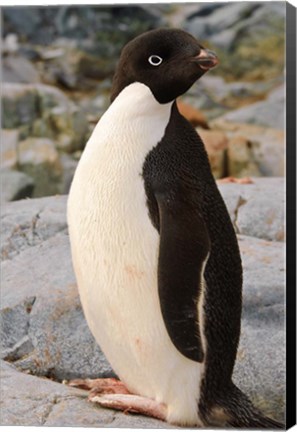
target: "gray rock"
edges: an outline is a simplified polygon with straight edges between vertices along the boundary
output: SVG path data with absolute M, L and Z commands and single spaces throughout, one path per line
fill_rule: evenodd
M 218 34 L 227 29 L 232 27 L 244 18 L 250 15 L 259 7 L 256 3 L 241 2 L 239 3 L 227 3 L 222 7 L 214 8 L 212 12 L 206 16 L 194 17 L 187 22 L 186 26 L 189 31 L 197 37 L 202 39 L 206 39 L 210 36 L 214 34 Z
M 213 35 L 210 39 L 211 43 L 215 46 L 227 52 L 231 51 L 234 45 L 235 40 L 236 40 L 239 33 L 239 28 L 238 30 L 237 26 L 234 28 L 226 28 L 228 29 L 222 31 L 218 34 Z
M 77 161 L 67 154 L 62 154 L 60 158 L 62 166 L 63 166 L 63 178 L 61 186 L 61 190 L 62 194 L 68 194 L 74 174 L 78 163 Z
M 205 75 L 202 79 L 197 82 L 186 94 L 183 98 L 189 100 L 193 106 L 203 109 L 209 118 L 217 118 L 227 113 L 236 106 L 236 107 L 241 104 L 246 104 L 247 99 L 263 98 L 272 89 L 278 84 L 278 80 L 274 79 L 264 81 L 253 81 L 252 83 L 238 80 L 231 82 L 226 82 L 221 76 Z M 283 94 L 280 90 L 279 94 Z M 280 86 L 280 89 L 285 87 Z
M 29 317 L 30 312 L 35 301 L 35 297 L 27 298 L 25 301 L 14 308 L 5 308 L 0 311 L 0 327 L 1 343 L 0 347 L 1 351 L 1 357 L 11 361 L 15 361 L 32 351 L 33 346 L 28 337 Z M 14 323 L 12 327 L 12 322 Z
M 269 101 L 280 101 L 284 103 L 286 95 L 285 91 L 285 87 L 284 84 L 282 84 L 275 88 L 269 93 L 268 98 Z
M 284 97 L 272 97 L 267 100 L 257 102 L 235 110 L 229 112 L 222 117 L 226 121 L 242 123 L 247 123 L 271 127 L 272 128 L 284 129 L 285 115 L 285 102 Z
M 2 272 L 4 285 L 2 306 L 10 309 L 12 313 L 17 313 L 20 308 L 19 304 L 20 298 L 22 303 L 32 296 L 36 298 L 31 311 L 27 334 L 32 344 L 32 350 L 23 357 L 16 360 L 15 364 L 22 370 L 29 370 L 35 375 L 41 375 L 55 378 L 57 380 L 69 379 L 77 377 L 94 377 L 112 375 L 111 369 L 90 333 L 82 313 L 71 263 L 68 236 L 61 232 L 34 246 L 27 248 L 12 260 L 7 260 L 2 263 Z M 14 346 L 9 338 L 9 345 L 6 349 Z M 18 320 L 10 322 L 13 327 Z M 49 263 L 53 270 L 48 269 Z M 13 289 L 17 286 L 17 292 Z M 9 334 L 13 333 L 12 329 Z
M 3 128 L 12 129 L 25 125 L 32 124 L 39 115 L 38 108 L 38 96 L 33 85 L 26 84 L 6 83 L 2 83 L 2 102 Z
M 37 426 L 72 427 L 117 427 L 140 428 L 170 428 L 170 426 L 160 421 L 136 415 L 127 415 L 109 409 L 105 409 L 92 404 L 87 401 L 87 392 L 82 390 L 72 388 L 52 381 L 48 379 L 35 377 L 29 374 L 21 373 L 11 365 L 1 360 L 1 426 Z
M 34 197 L 53 195 L 60 192 L 60 184 L 62 180 L 62 167 L 59 155 L 55 147 L 55 143 L 51 140 L 47 138 L 28 138 L 20 142 L 18 146 L 18 161 L 19 169 L 33 178 L 35 183 L 34 194 L 33 192 Z
M 0 169 L 1 183 L 1 202 L 12 201 L 27 198 L 32 196 L 34 189 L 35 184 L 33 178 L 26 174 L 21 172 L 7 169 Z
M 18 144 L 19 140 L 19 131 L 14 129 L 8 130 L 10 129 L 1 129 L 1 137 L 0 160 L 0 164 L 1 168 L 8 168 L 13 169 L 17 167 L 18 160 L 17 149 Z
M 2 78 L 3 82 L 18 83 L 36 83 L 40 82 L 40 77 L 38 72 L 34 66 L 30 61 L 23 57 L 14 55 L 14 56 L 5 56 L 2 62 Z
M 1 50 L 2 54 L 6 55 L 15 54 L 19 51 L 19 42 L 18 37 L 16 34 L 12 33 L 8 33 L 3 39 L 1 42 Z
M 243 25 L 239 25 L 242 41 L 249 39 L 252 45 L 256 41 L 259 42 L 261 37 L 264 39 L 268 35 L 272 35 L 282 31 L 285 20 L 284 20 L 286 13 L 286 5 L 281 1 L 276 1 L 269 4 L 258 4 L 258 8 L 255 9 L 253 14 L 252 14 L 245 19 Z
M 244 391 L 263 412 L 284 422 L 285 398 L 285 357 L 284 308 L 285 295 L 284 291 L 285 283 L 285 248 L 283 243 L 266 241 L 249 237 L 239 236 L 239 242 L 244 271 L 243 283 L 243 315 L 241 336 L 234 376 L 235 383 Z
M 66 197 L 57 196 L 49 198 L 31 199 L 19 201 L 7 204 L 2 208 L 1 215 L 1 260 L 11 259 L 25 250 L 30 247 L 42 244 L 46 240 L 52 237 L 59 232 L 63 232 L 67 229 L 66 216 Z
M 2 277 L 2 330 L 4 335 L 1 356 L 10 361 L 22 371 L 30 371 L 33 375 L 47 376 L 59 381 L 79 377 L 91 377 L 110 376 L 113 372 L 89 331 L 81 309 L 71 262 L 65 218 L 66 197 L 53 197 L 9 203 L 2 218 L 4 224 L 4 259 L 1 265 Z M 239 242 L 243 260 L 244 280 L 242 335 L 234 377 L 236 382 L 265 412 L 279 419 L 283 418 L 284 405 L 285 371 L 283 334 L 284 316 L 284 244 L 240 235 Z M 78 401 L 66 387 L 44 380 L 34 381 L 36 390 L 47 396 L 26 396 L 31 384 L 21 386 L 22 380 L 39 380 L 21 373 L 21 380 L 7 382 L 10 389 L 5 399 L 15 398 L 13 409 L 9 409 L 9 403 L 5 401 L 4 412 L 5 424 L 18 424 L 19 409 L 31 409 L 33 414 L 29 418 L 24 416 L 26 424 L 67 425 L 79 426 L 93 424 L 93 408 L 98 414 L 111 412 L 88 406 L 87 415 L 81 417 L 86 405 L 80 396 Z M 220 185 L 233 218 L 239 217 L 241 209 L 262 190 L 277 197 L 276 186 L 281 189 L 280 179 L 265 179 L 253 185 Z M 122 417 L 117 413 L 113 420 L 103 417 L 102 424 L 131 427 L 130 420 L 140 419 L 142 427 L 162 425 L 162 423 L 132 416 Z M 245 196 L 248 202 L 236 210 L 236 200 L 239 195 Z M 59 389 L 67 392 L 68 397 L 60 396 Z M 6 372 L 5 378 L 13 379 L 11 373 Z M 19 234 L 19 227 L 23 227 L 24 236 Z M 259 223 L 254 212 L 254 223 Z M 42 387 L 46 383 L 55 387 Z M 27 401 L 22 405 L 23 397 Z
M 235 184 L 231 183 L 218 185 L 226 204 L 237 233 L 273 241 L 284 241 L 285 235 L 285 216 L 284 212 L 285 190 L 284 178 L 253 178 L 253 184 Z
M 270 325 L 281 328 L 284 318 L 284 286 L 285 268 L 286 264 L 285 259 L 285 244 L 282 242 L 273 242 L 246 236 L 239 235 L 238 237 L 244 270 L 243 275 L 244 282 L 243 289 L 244 318 L 257 329 L 262 323 L 265 327 Z
M 22 138 L 33 137 L 38 137 L 54 139 L 57 143 L 57 147 L 61 146 L 64 151 L 74 151 L 83 148 L 87 139 L 88 129 L 86 118 L 82 111 L 62 93 L 59 89 L 43 84 L 26 84 L 2 83 L 3 107 L 3 127 L 9 129 L 19 129 Z

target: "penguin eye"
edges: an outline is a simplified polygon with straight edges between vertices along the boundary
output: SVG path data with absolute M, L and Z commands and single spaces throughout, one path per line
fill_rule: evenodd
M 162 63 L 163 59 L 160 56 L 156 55 L 151 55 L 148 60 L 150 64 L 154 66 L 158 66 Z

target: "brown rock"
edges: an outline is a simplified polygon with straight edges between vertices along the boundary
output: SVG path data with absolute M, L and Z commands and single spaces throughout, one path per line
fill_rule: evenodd
M 1 137 L 0 160 L 0 164 L 1 168 L 8 168 L 12 169 L 17 167 L 17 146 L 19 138 L 19 134 L 18 130 L 1 129 Z
M 220 131 L 213 131 L 201 129 L 199 128 L 197 131 L 204 143 L 209 159 L 212 171 L 215 178 L 219 178 L 225 175 L 225 156 L 226 150 L 228 146 L 228 141 L 227 137 L 225 133 Z
M 227 152 L 227 159 L 228 173 L 230 176 L 241 177 L 251 176 L 258 177 L 261 175 L 258 166 L 254 160 L 254 156 L 251 148 L 251 144 L 247 138 L 240 135 L 236 135 L 229 139 L 229 142 Z
M 44 196 L 59 193 L 60 189 L 60 183 L 62 179 L 62 167 L 57 150 L 53 141 L 47 138 L 29 138 L 20 142 L 18 152 L 19 150 L 18 162 L 21 170 L 32 177 L 36 184 L 34 191 L 34 197 Z
M 203 113 L 190 105 L 181 101 L 182 100 L 178 100 L 177 105 L 180 113 L 195 127 L 199 126 L 205 129 L 209 129 L 208 123 L 206 118 Z
M 221 118 L 210 122 L 210 126 L 216 129 L 223 130 L 229 138 L 236 138 L 233 143 L 234 147 L 229 153 L 236 150 L 237 154 L 240 150 L 240 147 L 247 147 L 241 152 L 249 153 L 250 157 L 254 164 L 251 167 L 252 171 L 246 171 L 240 174 L 240 176 L 253 176 L 257 175 L 264 176 L 270 176 L 277 177 L 284 176 L 285 159 L 285 138 L 284 131 L 280 129 L 277 129 L 250 124 L 229 122 Z M 227 173 L 230 175 L 238 176 L 238 168 L 237 171 Z M 254 174 L 255 165 L 257 166 L 258 174 Z M 243 154 L 239 157 L 243 158 Z

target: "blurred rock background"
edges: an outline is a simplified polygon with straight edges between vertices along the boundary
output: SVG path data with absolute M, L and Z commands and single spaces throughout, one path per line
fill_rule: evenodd
M 279 420 L 284 419 L 285 399 L 284 281 L 285 276 L 284 173 L 285 64 L 284 60 L 285 2 L 258 2 L 177 4 L 114 6 L 2 7 L 2 63 L 1 198 L 4 209 L 1 215 L 1 266 L 2 274 L 0 324 L 1 341 L 2 407 L 1 425 L 149 427 L 164 428 L 164 423 L 138 416 L 128 416 L 86 404 L 86 392 L 62 386 L 61 381 L 69 378 L 110 376 L 113 372 L 89 331 L 82 312 L 71 262 L 66 219 L 66 196 L 79 158 L 95 125 L 108 106 L 113 72 L 122 47 L 126 42 L 144 31 L 162 26 L 183 28 L 193 34 L 206 46 L 216 51 L 220 59 L 220 65 L 197 82 L 179 101 L 179 109 L 192 123 L 204 141 L 215 178 L 251 176 L 252 184 L 225 183 L 219 185 L 238 237 L 244 270 L 242 332 L 234 374 L 235 381 L 263 412 Z
M 193 124 L 204 140 L 215 177 L 236 176 L 284 176 L 284 32 L 285 2 L 264 2 L 204 3 L 194 4 L 178 4 L 115 6 L 6 7 L 2 8 L 2 119 L 1 142 L 2 200 L 8 201 L 28 197 L 38 197 L 67 192 L 79 157 L 94 126 L 108 106 L 112 76 L 123 44 L 144 31 L 162 26 L 183 28 L 193 34 L 206 46 L 215 50 L 220 57 L 220 65 L 197 82 L 182 99 L 181 111 Z

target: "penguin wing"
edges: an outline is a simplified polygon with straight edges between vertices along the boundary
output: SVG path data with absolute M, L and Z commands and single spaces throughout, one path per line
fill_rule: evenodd
M 171 195 L 164 193 L 157 193 L 156 198 L 159 210 L 160 226 L 160 238 L 158 272 L 158 289 L 162 314 L 166 328 L 173 344 L 183 355 L 192 360 L 199 362 L 203 361 L 203 352 L 199 327 L 200 321 L 198 304 L 202 289 L 204 265 L 210 248 L 210 242 L 206 226 L 197 208 L 190 207 L 184 198 L 182 203 Z

